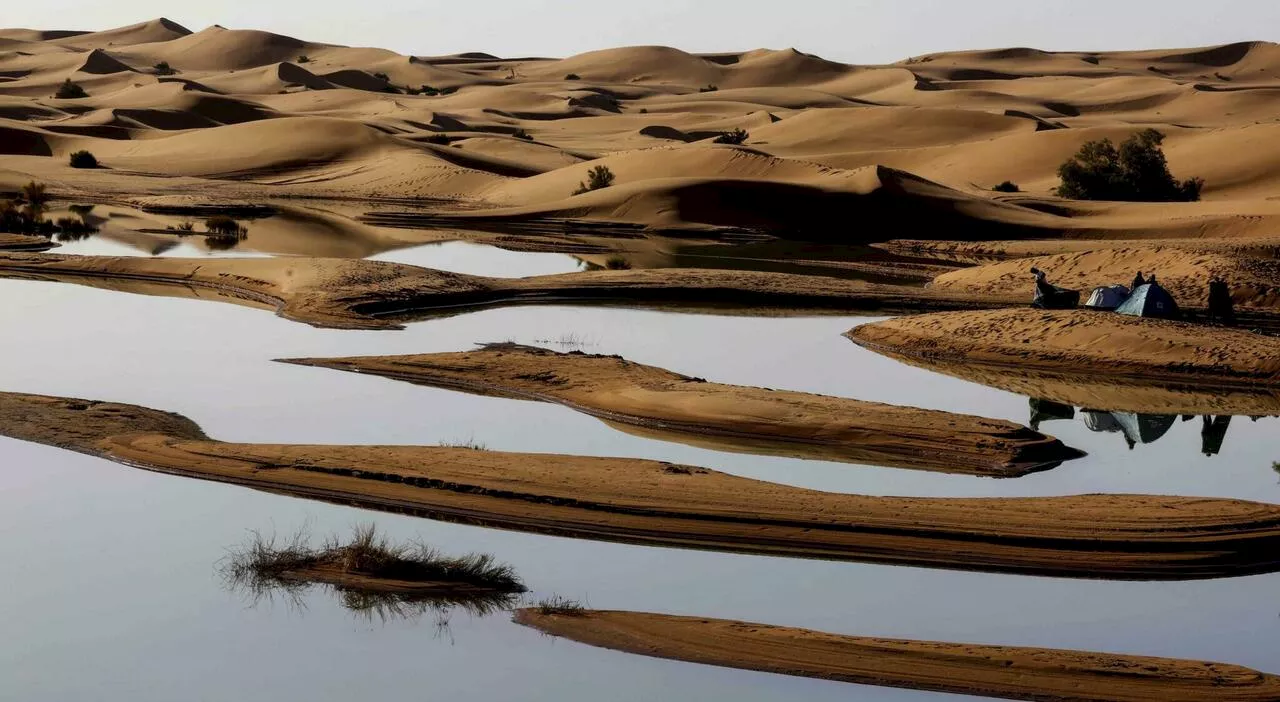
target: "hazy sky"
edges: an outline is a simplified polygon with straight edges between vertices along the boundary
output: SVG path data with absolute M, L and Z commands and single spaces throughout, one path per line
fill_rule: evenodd
M 665 44 L 693 51 L 711 51 L 793 47 L 832 59 L 860 63 L 887 62 L 937 50 L 1026 46 L 1048 49 L 1125 49 L 1196 46 L 1243 40 L 1275 40 L 1280 23 L 1280 3 L 1275 0 L 1074 0 L 754 0 L 469 0 L 383 0 L 339 3 L 328 0 L 206 0 L 197 3 L 180 0 L 42 0 L 38 2 L 6 2 L 0 26 L 69 29 L 104 29 L 164 15 L 196 31 L 214 23 L 234 28 L 265 29 L 315 41 L 382 47 L 420 55 L 483 51 L 508 56 L 528 55 L 561 56 L 620 45 Z

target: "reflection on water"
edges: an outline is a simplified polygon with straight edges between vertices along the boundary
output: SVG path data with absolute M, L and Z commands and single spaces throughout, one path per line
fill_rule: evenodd
M 172 298 L 113 294 L 78 286 L 4 280 L 0 282 L 0 362 L 6 391 L 95 398 L 162 408 L 189 416 L 213 436 L 231 441 L 342 444 L 428 444 L 470 436 L 496 450 L 644 457 L 832 491 L 923 496 L 1014 496 L 1108 492 L 1216 496 L 1280 503 L 1273 462 L 1280 458 L 1280 421 L 1233 419 L 1218 459 L 1203 456 L 1203 421 L 1177 422 L 1161 440 L 1131 452 L 1117 435 L 1094 433 L 1081 421 L 1048 421 L 1044 429 L 1090 454 L 1058 470 L 1007 481 L 716 452 L 624 434 L 564 407 L 458 394 L 375 378 L 272 363 L 278 357 L 388 355 L 465 350 L 486 341 L 589 340 L 592 350 L 721 382 L 807 391 L 1026 422 L 1029 396 L 934 374 L 864 351 L 839 336 L 867 319 L 848 317 L 776 319 L 682 315 L 640 310 L 557 306 L 492 309 L 411 326 L 403 332 L 339 332 L 292 324 L 254 310 Z M 324 587 L 303 593 L 307 614 L 245 609 L 243 595 L 229 594 L 211 565 L 244 536 L 245 525 L 294 525 L 310 520 L 317 532 L 342 532 L 371 513 L 345 506 L 145 472 L 59 449 L 0 438 L 1 589 L 0 698 L 39 702 L 90 699 L 165 702 L 176 699 L 316 700 L 437 698 L 647 702 L 658 699 L 833 702 L 851 699 L 929 702 L 950 698 L 640 659 L 542 638 L 497 616 L 453 618 L 457 646 L 432 646 L 430 625 L 395 619 L 380 627 L 353 626 L 352 613 Z M 1275 600 L 1280 574 L 1227 580 L 1172 583 L 1078 581 L 759 557 L 571 540 L 386 514 L 378 524 L 398 540 L 422 536 L 457 553 L 488 552 L 511 564 L 544 596 L 560 593 L 601 609 L 668 612 L 872 636 L 1109 651 L 1229 662 L 1274 672 L 1280 632 Z M 1232 414 L 1202 402 L 1185 402 L 1199 416 Z M 1144 402 L 1116 403 L 1117 411 L 1142 412 Z
M 1178 422 L 1189 423 L 1197 419 L 1196 415 L 1178 415 L 1126 412 L 1116 412 L 1082 409 L 1078 414 L 1085 426 L 1094 433 L 1114 433 L 1122 436 L 1130 451 L 1141 445 L 1153 444 L 1168 435 Z M 1221 453 L 1233 419 L 1231 415 L 1201 415 L 1200 420 L 1201 451 L 1206 458 L 1216 456 Z M 1045 399 L 1030 398 L 1030 426 L 1037 431 L 1044 422 L 1077 419 L 1076 407 Z M 1262 417 L 1250 417 L 1255 423 Z

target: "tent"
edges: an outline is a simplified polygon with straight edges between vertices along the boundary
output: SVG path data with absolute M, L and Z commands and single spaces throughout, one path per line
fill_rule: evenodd
M 1099 287 L 1095 289 L 1086 303 L 1085 307 L 1101 310 L 1114 310 L 1120 307 L 1131 295 L 1128 287 L 1121 285 L 1112 285 L 1114 286 Z
M 1172 428 L 1177 420 L 1177 416 L 1128 413 L 1112 413 L 1113 417 L 1131 443 L 1140 444 L 1152 444 L 1164 437 Z
M 1180 316 L 1178 306 L 1170 294 L 1162 287 L 1154 282 L 1136 288 L 1125 302 L 1116 309 L 1118 313 L 1131 316 L 1173 319 Z

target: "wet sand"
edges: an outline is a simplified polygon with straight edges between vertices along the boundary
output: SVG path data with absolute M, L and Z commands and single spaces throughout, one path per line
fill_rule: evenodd
M 1125 378 L 1128 382 L 1162 386 L 1177 385 L 1219 392 L 1241 388 L 1251 392 L 1262 386 L 1274 387 L 1280 383 L 1280 339 L 1240 330 L 1082 310 L 1050 311 L 1022 308 L 989 311 L 947 313 L 898 318 L 857 327 L 846 334 L 853 342 L 877 352 L 910 357 L 923 366 L 963 364 L 993 370 L 1012 369 L 1107 378 Z
M 617 425 L 637 427 L 646 435 L 741 453 L 758 453 L 994 477 L 1019 477 L 1083 455 L 1053 438 L 1005 421 L 813 394 L 720 384 L 611 356 L 565 353 L 514 344 L 495 344 L 470 352 L 384 357 L 287 360 L 291 363 L 363 373 L 475 394 L 557 403 Z
M 1280 698 L 1280 677 L 1233 665 L 1152 657 L 1019 647 L 996 646 L 844 636 L 808 630 L 722 620 L 630 612 L 590 611 L 546 614 L 534 608 L 518 610 L 514 621 L 547 633 L 594 646 L 640 655 L 725 667 L 862 684 L 1041 702 L 1119 702 L 1268 701 Z
M 1175 580 L 1237 576 L 1280 570 L 1280 506 L 1236 500 L 1130 495 L 1093 495 L 1041 498 L 934 498 L 878 497 L 820 492 L 731 476 L 707 469 L 638 459 L 507 453 L 436 447 L 235 444 L 209 440 L 195 423 L 179 415 L 128 405 L 9 393 L 0 394 L 0 426 L 6 436 L 82 452 L 147 470 L 234 484 L 294 496 L 501 528 L 598 540 L 768 555 L 1081 578 Z
M 283 317 L 321 327 L 353 329 L 396 329 L 403 323 L 487 305 L 508 304 L 587 302 L 645 305 L 710 305 L 743 310 L 766 310 L 770 313 L 824 311 L 914 311 L 981 308 L 983 303 L 968 298 L 937 294 L 918 287 L 875 284 L 792 274 L 699 269 L 628 270 L 585 272 L 517 279 L 484 278 L 377 261 L 307 258 L 257 259 L 234 258 L 206 259 L 72 256 L 0 253 L 0 277 L 67 282 L 145 294 L 212 299 L 276 311 Z

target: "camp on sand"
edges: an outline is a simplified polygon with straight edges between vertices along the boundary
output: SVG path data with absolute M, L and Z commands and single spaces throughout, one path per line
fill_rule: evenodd
M 1118 284 L 1096 287 L 1085 303 L 1085 308 L 1103 311 L 1113 311 L 1127 316 L 1173 319 L 1180 318 L 1179 307 L 1170 293 L 1156 282 L 1154 274 L 1151 279 L 1144 279 L 1139 273 L 1132 291 L 1126 286 Z M 1043 309 L 1073 309 L 1079 306 L 1080 295 L 1078 291 L 1065 289 L 1048 283 L 1046 272 L 1032 267 L 1031 271 L 1036 280 L 1036 291 L 1032 306 Z

